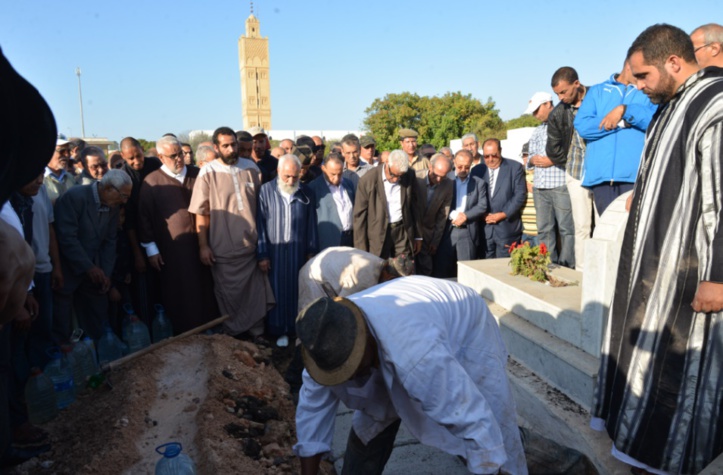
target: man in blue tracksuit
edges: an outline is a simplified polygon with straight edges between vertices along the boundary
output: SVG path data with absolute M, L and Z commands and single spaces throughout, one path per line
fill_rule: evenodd
M 582 185 L 592 190 L 597 212 L 600 216 L 610 203 L 623 193 L 632 190 L 638 170 L 646 130 L 657 107 L 651 103 L 648 97 L 634 86 L 629 65 L 626 61 L 622 73 L 612 75 L 606 82 L 590 87 L 574 121 L 574 126 L 578 133 L 586 142 L 586 152 L 583 172 Z

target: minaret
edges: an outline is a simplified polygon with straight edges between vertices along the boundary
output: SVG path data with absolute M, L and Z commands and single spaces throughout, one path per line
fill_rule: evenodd
M 267 131 L 271 128 L 271 113 L 268 48 L 268 38 L 261 38 L 260 33 L 259 22 L 253 13 L 253 3 L 251 3 L 251 13 L 246 22 L 246 34 L 241 36 L 238 41 L 240 74 L 241 78 L 242 113 L 244 131 L 259 125 Z

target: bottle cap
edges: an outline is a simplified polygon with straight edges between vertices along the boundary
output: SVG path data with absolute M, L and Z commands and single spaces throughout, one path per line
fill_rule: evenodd
M 182 449 L 182 445 L 177 442 L 170 442 L 159 446 L 155 449 L 157 453 L 162 455 L 167 458 L 172 458 L 177 456 L 181 453 Z

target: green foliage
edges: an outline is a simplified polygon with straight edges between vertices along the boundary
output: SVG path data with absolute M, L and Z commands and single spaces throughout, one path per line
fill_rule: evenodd
M 521 128 L 526 127 L 537 127 L 541 122 L 533 116 L 528 114 L 526 114 L 510 120 L 505 123 L 506 130 Z
M 550 263 L 550 259 L 548 251 L 544 243 L 537 246 L 531 247 L 527 241 L 522 245 L 513 244 L 510 248 L 510 263 L 513 275 L 522 275 L 539 282 L 544 282 L 548 280 L 548 267 Z
M 199 132 L 192 137 L 188 139 L 186 143 L 190 143 L 192 150 L 197 151 L 198 145 L 202 142 L 209 141 L 213 138 L 204 132 Z
M 364 129 L 374 135 L 379 150 L 391 150 L 399 148 L 398 131 L 402 128 L 411 128 L 419 133 L 419 144 L 428 142 L 438 148 L 449 145 L 450 140 L 457 139 L 469 132 L 474 132 L 480 137 L 498 137 L 505 131 L 504 124 L 490 97 L 485 104 L 468 94 L 464 95 L 460 92 L 449 92 L 441 96 L 428 97 L 406 92 L 398 94 L 387 94 L 383 99 L 377 99 L 365 110 L 366 116 L 363 122 Z
M 144 153 L 145 152 L 149 150 L 154 147 L 155 147 L 156 142 L 154 141 L 149 141 L 142 138 L 137 138 L 138 141 L 143 149 Z

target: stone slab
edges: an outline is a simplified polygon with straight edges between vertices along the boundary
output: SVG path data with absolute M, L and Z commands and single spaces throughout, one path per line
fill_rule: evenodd
M 563 392 L 573 400 L 586 409 L 590 408 L 598 368 L 599 360 L 591 355 L 539 328 L 497 304 L 488 301 L 488 306 L 498 322 L 502 337 L 509 353 L 517 360 L 525 365 L 550 384 Z
M 592 354 L 599 357 L 603 336 L 615 285 L 622 241 L 627 221 L 628 214 L 625 208 L 625 202 L 630 193 L 626 193 L 615 200 L 607 207 L 596 226 L 592 238 L 585 241 L 585 272 L 583 278 L 581 303 L 582 307 L 583 335 L 583 347 Z
M 394 444 L 394 449 L 384 471 L 384 475 L 430 474 L 428 475 L 443 473 L 450 475 L 465 474 L 469 473 L 459 459 L 435 448 L 422 445 L 409 431 L 406 425 L 402 423 Z M 332 460 L 338 473 L 341 473 L 343 465 L 343 458 L 349 433 L 352 423 L 353 412 L 340 403 L 336 416 L 334 436 L 332 446 Z
M 542 329 L 575 346 L 589 352 L 590 348 L 585 348 L 582 336 L 583 332 L 581 317 L 581 289 L 582 273 L 573 270 L 559 267 L 553 270 L 554 275 L 570 282 L 577 282 L 578 284 L 565 287 L 551 287 L 524 277 L 510 275 L 509 258 L 458 262 L 458 282 L 471 287 L 487 299 L 498 304 Z
M 440 450 L 417 443 L 417 444 L 398 446 L 397 443 L 384 470 L 384 475 L 437 475 L 441 474 L 450 475 L 466 475 L 470 473 L 459 459 Z M 337 459 L 334 464 L 338 474 L 342 472 L 343 459 Z
M 520 424 L 557 443 L 574 449 L 586 455 L 595 466 L 601 475 L 630 475 L 630 467 L 615 459 L 611 454 L 611 442 L 606 432 L 593 431 L 589 426 L 590 415 L 586 410 L 550 386 L 531 371 L 514 360 L 508 366 L 508 376 L 516 403 Z

